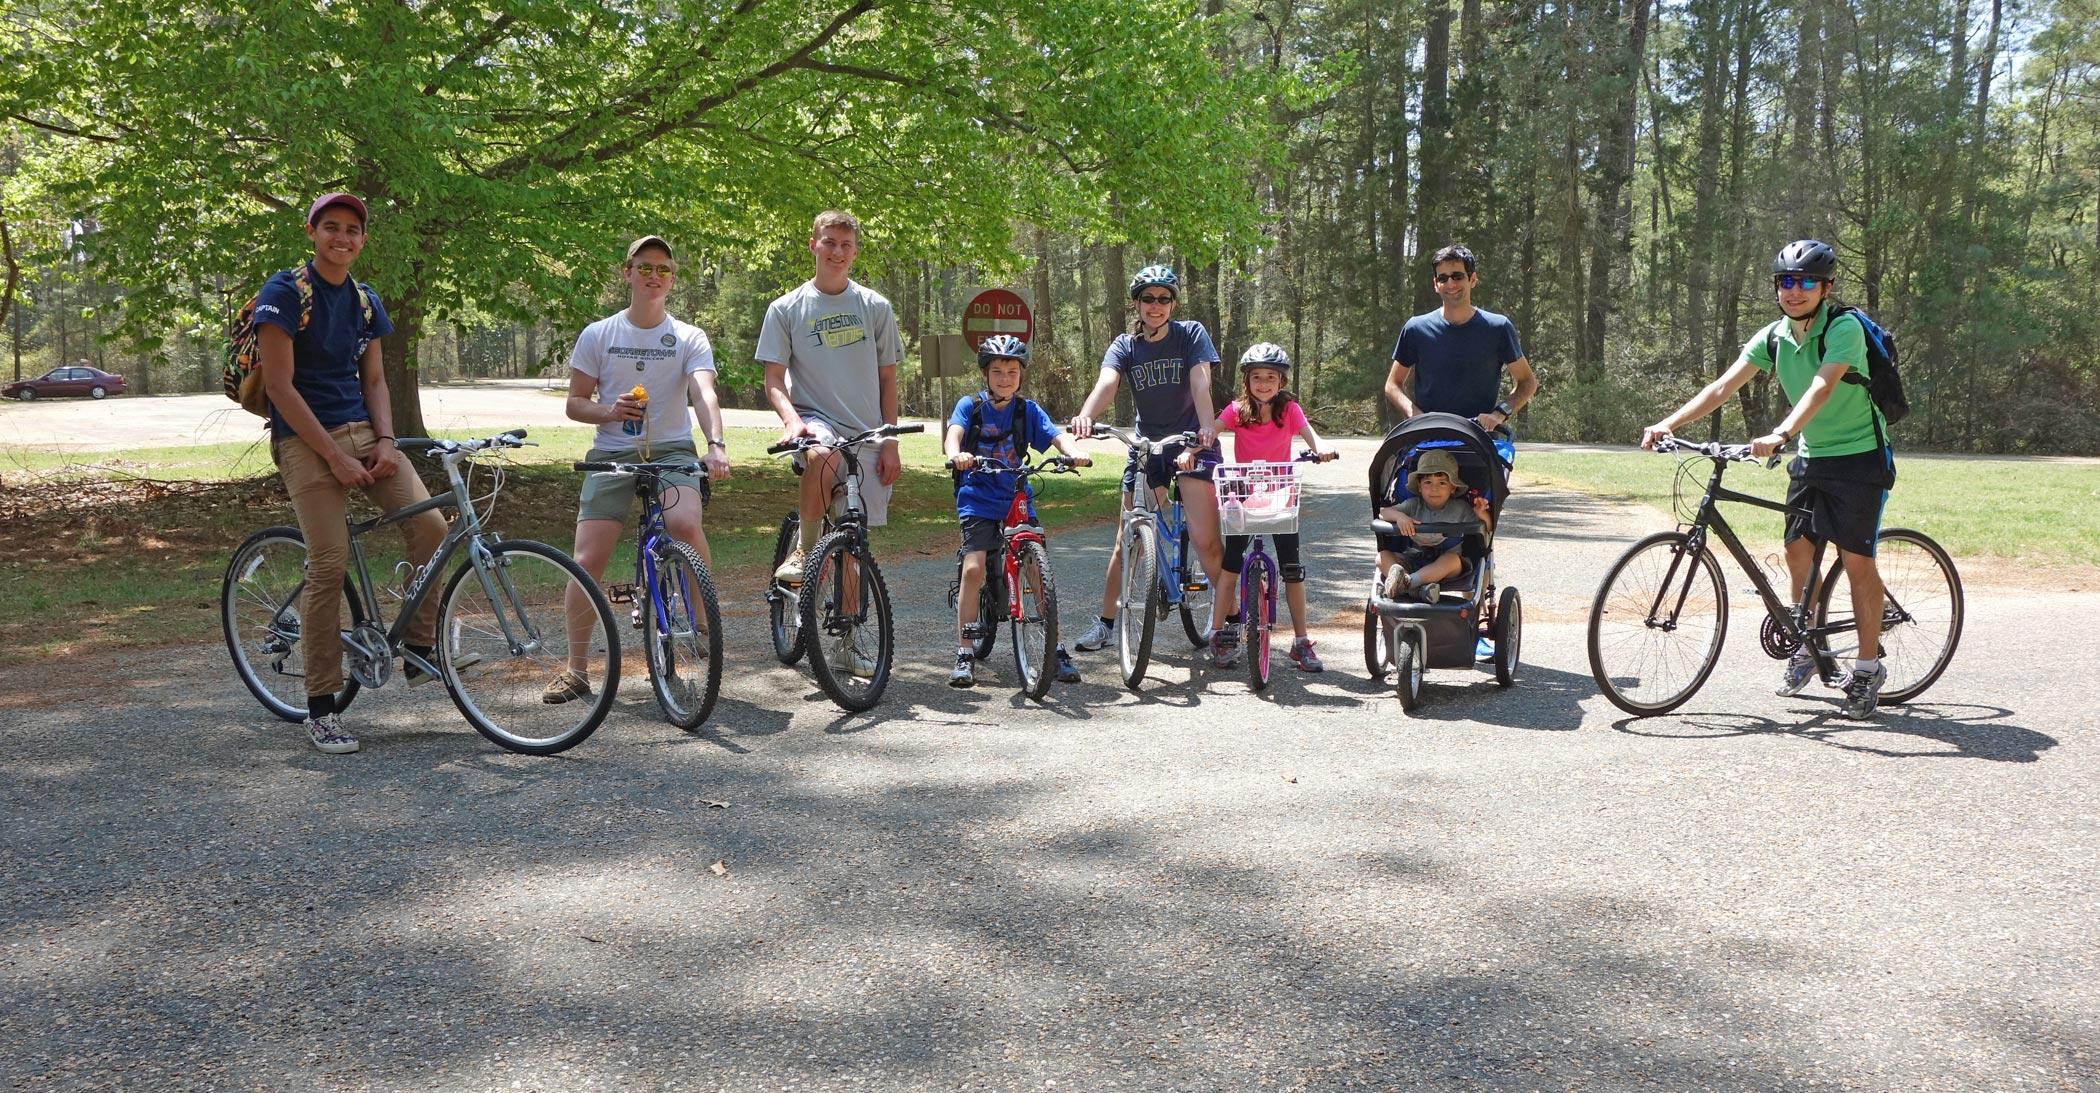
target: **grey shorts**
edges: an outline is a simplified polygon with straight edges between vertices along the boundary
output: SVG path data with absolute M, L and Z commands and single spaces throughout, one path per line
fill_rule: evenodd
M 581 487 L 577 521 L 606 520 L 625 522 L 631 517 L 636 493 L 634 476 L 591 472 L 585 476 Z M 652 445 L 649 461 L 682 464 L 698 468 L 701 462 L 692 443 L 688 442 Z M 615 450 L 593 447 L 586 454 L 584 462 L 642 462 L 640 453 L 635 450 Z M 706 481 L 698 474 L 669 473 L 662 478 L 666 486 L 685 486 L 700 492 L 704 503 L 706 496 Z

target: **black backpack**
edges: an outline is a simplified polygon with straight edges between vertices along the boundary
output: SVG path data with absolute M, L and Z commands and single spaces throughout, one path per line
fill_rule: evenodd
M 1863 385 L 1883 421 L 1892 426 L 1906 417 L 1910 409 L 1898 367 L 1898 349 L 1895 336 L 1877 324 L 1862 310 L 1846 305 L 1833 305 L 1816 340 L 1816 360 L 1820 366 L 1824 356 L 1824 342 L 1830 324 L 1843 315 L 1850 314 L 1860 323 L 1864 332 L 1868 375 L 1864 378 L 1856 371 L 1848 371 L 1844 377 L 1845 382 Z M 1767 355 L 1776 364 L 1779 323 L 1775 323 L 1767 332 Z
M 984 407 L 989 400 L 989 391 L 979 391 L 972 399 L 968 422 L 960 450 L 974 455 L 980 454 L 978 450 L 981 440 Z M 1012 437 L 1017 459 L 1025 459 L 1033 449 L 1028 445 L 1026 409 L 1032 404 L 1017 395 L 1014 408 Z M 951 469 L 954 490 L 959 493 L 966 472 Z

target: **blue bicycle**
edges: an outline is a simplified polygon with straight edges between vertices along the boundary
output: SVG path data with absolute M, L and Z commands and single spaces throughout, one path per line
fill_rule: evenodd
M 633 476 L 641 504 L 633 583 L 607 585 L 606 592 L 611 603 L 632 603 L 631 622 L 641 633 L 651 685 L 668 721 L 682 729 L 693 730 L 706 720 L 718 696 L 722 658 L 719 606 L 708 569 L 695 549 L 669 535 L 663 518 L 664 474 L 676 472 L 700 477 L 702 498 L 706 498 L 706 468 L 684 463 L 575 462 L 578 471 Z
M 1120 669 L 1126 686 L 1135 689 L 1142 680 L 1150 657 L 1159 614 L 1170 604 L 1178 609 L 1187 638 L 1196 646 L 1205 645 L 1214 592 L 1200 566 L 1191 566 L 1189 539 L 1179 492 L 1180 475 L 1175 475 L 1167 491 L 1167 507 L 1157 509 L 1141 468 L 1145 459 L 1175 445 L 1196 446 L 1197 433 L 1186 432 L 1153 440 L 1122 429 L 1096 425 L 1093 432 L 1118 440 L 1130 449 L 1130 459 L 1141 467 L 1130 507 L 1123 515 L 1121 531 L 1122 567 L 1117 602 L 1117 639 Z

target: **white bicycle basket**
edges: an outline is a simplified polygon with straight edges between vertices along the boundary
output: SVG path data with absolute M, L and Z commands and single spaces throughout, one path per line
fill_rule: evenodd
M 1229 535 L 1287 534 L 1297 531 L 1300 498 L 1297 463 L 1254 463 L 1250 464 L 1220 464 L 1212 475 L 1219 507 L 1221 532 Z

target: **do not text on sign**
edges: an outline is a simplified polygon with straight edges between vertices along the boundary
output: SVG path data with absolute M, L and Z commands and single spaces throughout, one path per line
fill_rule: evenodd
M 963 338 L 972 353 L 984 339 L 994 334 L 1013 334 L 1025 342 L 1032 341 L 1032 316 L 1028 304 L 1016 293 L 1003 289 L 990 289 L 976 295 L 965 308 L 963 320 Z

